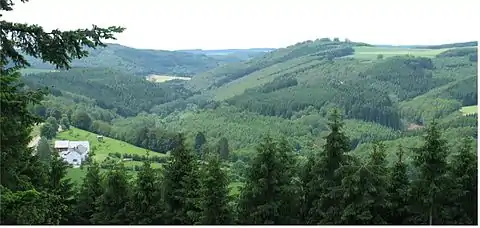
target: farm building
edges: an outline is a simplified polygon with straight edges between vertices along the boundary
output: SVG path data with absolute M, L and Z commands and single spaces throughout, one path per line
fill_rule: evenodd
M 55 143 L 54 147 L 62 158 L 68 163 L 77 166 L 81 165 L 81 164 L 88 156 L 89 151 L 90 153 L 90 145 L 88 141 L 55 141 Z

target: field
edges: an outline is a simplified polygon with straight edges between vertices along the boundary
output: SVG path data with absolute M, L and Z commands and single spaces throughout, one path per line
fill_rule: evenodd
M 23 68 L 25 69 L 20 69 L 20 73 L 25 75 L 26 74 L 41 73 L 54 72 L 58 72 L 58 70 L 48 69 L 31 68 Z
M 147 80 L 151 82 L 160 83 L 172 80 L 189 80 L 192 78 L 186 77 L 171 76 L 165 75 L 150 75 L 146 77 L 146 81 Z
M 465 106 L 460 109 L 460 111 L 464 114 L 462 115 L 476 114 L 478 112 L 478 108 L 477 105 L 472 105 L 474 106 Z
M 57 140 L 67 140 L 88 141 L 90 142 L 90 146 L 95 155 L 94 154 L 94 159 L 99 162 L 101 162 L 107 158 L 109 153 L 114 153 L 118 152 L 122 154 L 126 153 L 131 154 L 146 155 L 148 151 L 149 151 L 151 156 L 167 156 L 167 155 L 151 151 L 132 145 L 125 142 L 113 139 L 105 136 L 102 142 L 97 140 L 97 134 L 96 134 L 76 128 L 70 128 L 72 129 L 59 133 L 57 136 Z M 125 161 L 125 166 L 138 165 L 137 162 L 131 161 Z M 160 165 L 155 163 L 151 165 L 158 167 Z
M 58 134 L 56 140 L 76 140 L 81 141 L 85 140 L 90 142 L 91 148 L 94 153 L 94 160 L 100 162 L 106 159 L 109 153 L 113 153 L 118 152 L 122 154 L 125 153 L 142 155 L 146 155 L 148 150 L 129 144 L 125 142 L 105 137 L 102 142 L 97 140 L 97 134 L 86 131 L 76 128 L 72 128 L 69 130 L 65 131 Z M 69 168 L 67 176 L 77 183 L 81 183 L 86 173 L 86 166 L 84 169 L 78 168 Z M 123 161 L 126 167 L 131 167 L 136 165 L 140 166 L 144 163 L 137 161 Z M 167 155 L 150 151 L 150 155 L 159 156 L 167 156 Z M 156 163 L 152 163 L 152 168 L 160 168 L 162 164 Z M 133 176 L 135 176 L 137 172 L 129 171 L 127 172 Z
M 371 60 L 376 59 L 379 54 L 382 54 L 384 58 L 395 56 L 406 55 L 410 55 L 422 57 L 433 57 L 449 49 L 418 49 L 412 48 L 382 47 L 355 47 L 355 52 L 353 57 L 360 59 Z

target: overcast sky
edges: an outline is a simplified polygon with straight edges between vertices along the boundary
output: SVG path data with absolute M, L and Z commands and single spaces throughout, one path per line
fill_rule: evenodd
M 71 29 L 88 27 L 93 23 L 101 26 L 116 25 L 124 26 L 128 29 L 114 42 L 131 47 L 168 50 L 185 49 L 213 49 L 267 47 L 282 47 L 306 40 L 327 37 L 336 37 L 376 44 L 406 45 L 411 44 L 434 44 L 478 40 L 478 18 L 479 0 L 328 0 L 171 0 L 36 0 L 23 4 L 18 0 L 13 0 L 17 2 L 14 11 L 5 13 L 4 18 L 9 21 L 35 23 L 43 26 L 47 29 Z

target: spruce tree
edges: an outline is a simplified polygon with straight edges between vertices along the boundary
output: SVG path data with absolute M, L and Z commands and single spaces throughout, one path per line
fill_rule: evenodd
M 50 162 L 53 155 L 49 144 L 46 138 L 42 137 L 38 142 L 37 149 L 36 147 L 36 152 L 40 160 L 43 162 L 49 163 Z
M 232 219 L 231 210 L 229 206 L 229 187 L 228 189 L 229 181 L 227 175 L 224 170 L 221 169 L 222 165 L 218 155 L 214 154 L 207 154 L 207 162 L 204 166 L 201 179 L 200 198 L 202 214 L 201 215 L 201 224 L 208 225 L 223 225 L 232 224 Z
M 229 155 L 230 151 L 228 141 L 225 137 L 222 137 L 219 141 L 217 145 L 217 152 L 222 160 L 227 160 L 229 159 Z
M 301 181 L 302 191 L 301 204 L 302 204 L 301 209 L 301 218 L 302 224 L 309 224 L 309 211 L 313 206 L 313 201 L 319 197 L 319 191 L 316 191 L 316 186 L 311 186 L 312 181 L 315 177 L 314 169 L 316 164 L 318 163 L 317 159 L 318 153 L 308 155 L 306 163 L 303 167 L 300 167 L 301 171 L 300 175 Z
M 161 193 L 161 187 L 157 173 L 151 166 L 151 162 L 147 160 L 144 163 L 141 169 L 137 174 L 136 183 L 133 191 L 130 212 L 131 210 L 131 224 L 140 225 L 154 225 L 162 223 L 162 210 L 163 212 Z
M 239 214 L 239 222 L 242 224 L 290 224 L 295 223 L 298 213 L 293 215 L 291 205 L 292 207 L 294 200 L 300 201 L 300 197 L 293 193 L 297 193 L 292 186 L 293 182 L 291 167 L 292 162 L 287 160 L 291 158 L 286 155 L 292 150 L 281 143 L 279 147 L 270 137 L 266 137 L 257 148 L 257 154 L 248 172 L 245 185 L 241 192 L 238 208 Z M 288 152 L 279 150 L 288 150 Z
M 312 178 L 307 184 L 307 191 L 310 195 L 306 195 L 306 199 L 311 201 L 311 208 L 305 208 L 308 214 L 305 219 L 305 223 L 310 224 L 336 224 L 339 220 L 343 212 L 342 204 L 341 187 L 343 177 L 339 174 L 338 169 L 344 166 L 348 167 L 351 159 L 349 155 L 345 154 L 350 150 L 350 143 L 348 138 L 342 130 L 343 124 L 339 111 L 334 109 L 330 116 L 328 125 L 331 132 L 325 137 L 326 143 L 323 148 L 323 152 L 314 163 L 312 170 Z
M 458 153 L 454 155 L 450 165 L 449 174 L 449 178 L 453 183 L 451 198 L 452 206 L 448 214 L 452 217 L 452 223 L 466 225 L 478 225 L 478 219 L 477 209 L 478 201 L 478 182 L 477 175 L 478 177 L 477 158 L 476 152 L 472 147 L 472 139 L 466 136 L 463 140 L 462 145 L 459 149 Z
M 282 203 L 280 207 L 280 213 L 284 218 L 283 223 L 290 224 L 301 224 L 302 190 L 301 186 L 300 173 L 297 166 L 298 162 L 294 153 L 293 152 L 294 150 L 292 146 L 288 144 L 288 141 L 283 137 L 277 144 L 277 156 L 281 165 L 282 173 L 280 181 L 279 179 L 279 184 L 281 187 L 281 194 L 287 197 L 282 198 Z
M 164 198 L 166 210 L 165 211 L 166 220 L 167 224 L 178 225 L 190 225 L 199 222 L 201 210 L 198 204 L 199 194 L 198 163 L 195 159 L 193 152 L 185 147 L 184 139 L 183 135 L 179 134 L 176 140 L 177 140 L 176 146 L 171 153 L 170 161 L 166 165 L 164 173 Z
M 68 224 L 71 219 L 72 221 L 74 214 L 73 209 L 75 202 L 75 194 L 74 185 L 70 178 L 67 178 L 67 169 L 71 166 L 62 159 L 58 153 L 52 153 L 52 158 L 50 164 L 49 180 L 50 186 L 49 184 L 48 192 L 55 195 L 57 200 L 56 204 L 55 211 L 60 218 L 58 222 L 61 224 Z
M 442 216 L 441 211 L 447 200 L 448 192 L 446 187 L 449 182 L 446 175 L 447 171 L 447 162 L 446 160 L 448 153 L 447 145 L 445 140 L 441 138 L 441 134 L 435 121 L 432 121 L 426 130 L 426 134 L 424 137 L 424 145 L 416 151 L 413 164 L 418 169 L 419 173 L 418 179 L 412 184 L 412 191 L 411 199 L 414 204 L 415 215 L 415 223 L 420 224 L 427 224 L 431 225 L 436 224 L 444 224 L 446 218 Z
M 205 136 L 202 132 L 198 132 L 195 138 L 195 143 L 194 148 L 197 154 L 200 155 L 201 159 L 203 157 L 203 153 L 202 148 L 206 142 L 206 140 Z
M 410 216 L 408 205 L 410 182 L 407 175 L 407 166 L 403 160 L 404 156 L 404 151 L 401 145 L 399 144 L 397 154 L 397 159 L 389 173 L 388 184 L 389 207 L 388 211 L 387 222 L 393 225 L 402 225 L 407 223 L 407 220 Z
M 107 172 L 104 182 L 104 192 L 98 199 L 96 202 L 96 213 L 92 217 L 93 224 L 112 225 L 120 225 L 129 224 L 130 219 L 127 207 L 130 202 L 130 194 L 131 192 L 129 180 L 130 179 L 122 162 Z
M 351 166 L 346 168 L 350 169 L 354 169 L 354 173 L 350 171 L 342 182 L 342 189 L 344 197 L 343 202 L 345 206 L 342 213 L 341 220 L 341 224 L 354 225 L 376 225 L 387 224 L 385 218 L 388 204 L 387 200 L 388 194 L 386 188 L 387 181 L 386 178 L 387 171 L 385 158 L 386 154 L 383 144 L 376 144 L 367 164 L 363 164 L 359 166 Z
M 76 224 L 89 225 L 94 224 L 90 221 L 94 214 L 98 213 L 97 208 L 95 204 L 103 193 L 102 178 L 100 172 L 100 168 L 97 162 L 93 162 L 89 167 L 88 165 L 87 171 L 80 189 L 79 193 L 76 198 L 75 212 L 77 216 Z

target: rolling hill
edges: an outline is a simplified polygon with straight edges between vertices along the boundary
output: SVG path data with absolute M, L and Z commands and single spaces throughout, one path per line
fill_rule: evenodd
M 403 142 L 407 137 L 417 142 L 424 126 L 431 120 L 438 119 L 443 129 L 449 129 L 452 135 L 474 135 L 476 116 L 468 107 L 477 104 L 477 75 L 476 48 L 450 45 L 433 48 L 374 46 L 362 43 L 320 40 L 306 41 L 284 48 L 277 49 L 245 61 L 226 64 L 195 75 L 191 80 L 175 80 L 162 83 L 153 83 L 139 77 L 131 77 L 131 73 L 98 68 L 76 69 L 66 72 L 35 73 L 25 77 L 26 84 L 31 87 L 54 86 L 53 96 L 49 96 L 40 106 L 34 108 L 37 113 L 45 116 L 49 113 L 75 113 L 86 110 L 95 123 L 90 130 L 104 135 L 163 153 L 171 147 L 169 139 L 173 133 L 184 132 L 190 145 L 198 132 L 203 132 L 212 147 L 223 137 L 228 139 L 234 159 L 248 159 L 259 139 L 266 134 L 283 135 L 304 151 L 314 150 L 324 143 L 320 137 L 327 133 L 326 116 L 330 109 L 336 107 L 342 109 L 346 120 L 346 126 L 352 149 L 358 148 L 359 153 L 363 153 L 374 141 L 382 140 Z M 470 115 L 464 115 L 466 109 Z
M 212 69 L 220 65 L 223 61 L 205 55 L 200 53 L 193 53 L 174 51 L 136 49 L 116 44 L 108 44 L 106 48 L 89 49 L 89 56 L 80 60 L 74 60 L 71 67 L 80 68 L 111 68 L 122 71 L 132 73 L 136 75 L 145 76 L 149 74 L 162 74 L 180 76 L 186 76 L 191 77 L 192 75 Z M 38 69 L 53 69 L 53 66 L 32 57 L 28 56 L 27 59 L 31 64 L 31 68 Z
M 272 51 L 276 49 L 270 48 L 251 48 L 249 49 L 229 49 L 207 50 L 198 49 L 184 50 L 178 50 L 176 51 L 196 54 L 203 54 L 226 63 L 229 63 L 245 61 Z

